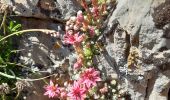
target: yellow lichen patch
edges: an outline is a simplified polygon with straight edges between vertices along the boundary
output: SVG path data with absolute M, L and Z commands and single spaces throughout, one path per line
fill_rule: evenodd
M 138 64 L 139 56 L 139 52 L 138 48 L 134 47 L 132 47 L 131 46 L 130 51 L 128 58 L 128 68 L 137 67 L 138 68 L 139 67 Z
M 58 49 L 61 48 L 61 43 L 60 43 L 57 41 L 56 43 L 55 41 L 54 48 Z

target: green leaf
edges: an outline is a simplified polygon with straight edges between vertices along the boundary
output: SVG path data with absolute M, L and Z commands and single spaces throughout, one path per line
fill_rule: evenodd
M 8 27 L 8 31 L 11 33 L 19 31 L 21 29 L 22 25 L 17 23 L 18 22 L 12 21 L 11 20 Z M 18 35 L 21 33 L 17 34 Z
M 0 55 L 0 64 L 3 64 L 4 62 L 4 61 Z
M 10 21 L 9 27 L 10 31 L 14 25 L 14 22 L 12 21 Z
M 21 24 L 19 24 L 15 25 L 12 29 L 12 32 L 20 31 L 18 30 L 21 28 Z
M 0 39 L 4 37 L 0 35 Z
M 7 66 L 8 65 L 0 65 L 0 68 L 3 68 Z

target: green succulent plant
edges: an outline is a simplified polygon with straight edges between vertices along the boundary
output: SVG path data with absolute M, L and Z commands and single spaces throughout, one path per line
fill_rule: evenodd
M 91 58 L 91 57 L 93 54 L 92 50 L 90 49 L 92 48 L 85 48 L 84 50 L 84 54 L 87 58 Z

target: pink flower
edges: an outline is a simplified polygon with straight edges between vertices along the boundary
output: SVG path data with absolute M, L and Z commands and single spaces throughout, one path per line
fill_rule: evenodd
M 73 44 L 82 42 L 84 38 L 84 35 L 79 35 L 79 33 L 74 34 L 72 35 L 67 33 L 64 35 L 64 39 L 65 43 L 69 44 Z
M 60 95 L 61 99 L 66 99 L 67 97 L 67 91 L 63 88 L 60 89 L 61 91 Z
M 81 87 L 79 82 L 77 82 L 75 81 L 71 90 L 69 94 L 68 92 L 68 96 L 69 96 L 71 100 L 84 100 L 86 96 L 86 89 Z
M 84 21 L 84 17 L 82 13 L 82 11 L 78 11 L 77 14 L 77 21 L 79 22 L 83 22 Z
M 95 31 L 93 27 L 91 27 L 89 28 L 90 32 L 90 36 L 93 37 L 95 35 Z
M 88 7 L 88 5 L 87 5 L 85 0 L 82 0 L 82 4 L 81 4 L 84 8 L 85 9 L 89 8 Z
M 74 37 L 74 35 L 71 35 L 68 34 L 64 35 L 64 42 L 68 44 L 74 44 L 75 40 L 76 41 Z
M 44 95 L 48 95 L 50 99 L 51 98 L 59 96 L 60 92 L 60 89 L 57 84 L 55 86 L 54 83 L 51 81 L 53 80 L 50 80 L 50 84 L 44 87 L 46 89 L 46 93 L 45 91 Z
M 102 88 L 99 90 L 102 94 L 103 94 L 108 92 L 108 88 L 106 86 Z
M 93 68 L 88 68 L 90 69 L 87 69 L 82 73 L 80 78 L 80 82 L 86 85 L 87 88 L 91 88 L 92 86 L 96 86 L 96 82 L 99 81 L 101 81 L 101 79 L 99 75 L 99 71 L 97 71 Z
M 74 31 L 72 30 L 68 30 L 66 34 L 67 35 L 73 35 L 74 33 Z
M 81 66 L 82 68 L 83 62 L 81 58 L 80 58 L 78 59 L 77 60 L 77 61 L 74 65 L 74 69 L 79 69 Z
M 98 7 L 94 7 L 91 9 L 91 13 L 92 12 L 94 17 L 98 17 L 99 15 L 99 11 Z

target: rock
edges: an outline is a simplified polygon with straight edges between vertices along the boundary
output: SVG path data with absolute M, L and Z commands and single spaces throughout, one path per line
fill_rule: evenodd
M 43 18 L 48 19 L 48 18 L 56 20 L 60 20 L 67 19 L 71 16 L 76 14 L 77 11 L 81 8 L 79 3 L 77 1 L 73 0 L 59 0 L 55 1 L 51 0 L 24 0 L 26 1 L 20 0 L 12 0 L 14 1 L 6 0 L 1 0 L 0 2 L 6 4 L 13 6 L 13 11 L 19 16 L 30 17 Z
M 167 0 L 117 0 L 115 9 L 111 10 L 110 14 L 107 18 L 107 20 L 103 27 L 104 27 L 102 36 L 99 38 L 105 37 L 102 42 L 104 43 L 105 47 L 104 49 L 97 58 L 96 64 L 101 72 L 103 78 L 106 79 L 110 77 L 116 80 L 116 82 L 120 83 L 118 89 L 123 89 L 129 95 L 132 100 L 165 100 L 167 99 L 170 86 L 170 77 L 168 73 L 170 64 L 170 35 L 169 12 L 169 8 L 170 2 Z M 75 15 L 78 10 L 81 9 L 80 4 L 75 0 L 12 0 L 1 0 L 1 3 L 4 3 L 13 6 L 13 10 L 17 16 L 22 16 L 21 18 L 23 26 L 23 29 L 38 28 L 44 28 L 53 29 L 59 32 L 60 36 L 57 38 L 53 37 L 54 35 L 47 34 L 34 32 L 25 34 L 21 37 L 19 49 L 24 50 L 21 51 L 20 62 L 32 66 L 36 71 L 47 70 L 47 73 L 56 73 L 58 70 L 61 74 L 68 71 L 69 75 L 73 74 L 72 66 L 76 60 L 76 55 L 72 47 L 62 44 L 62 37 L 64 33 L 63 27 L 65 19 L 68 19 L 70 16 Z M 42 86 L 45 85 L 41 83 L 41 87 L 36 84 L 37 88 L 41 88 L 38 92 L 42 95 Z M 42 97 L 36 97 L 33 93 L 28 100 L 32 98 L 31 97 L 42 100 Z M 138 50 L 135 52 L 137 59 L 134 59 L 133 51 Z M 128 64 L 129 60 L 133 60 L 134 64 Z M 36 65 L 43 65 L 42 69 Z M 105 96 L 102 96 L 101 99 L 105 99 Z M 60 68 L 60 66 L 64 66 L 64 68 Z M 43 98 L 43 100 L 47 100 L 49 99 Z M 129 65 L 134 65 L 130 67 L 128 67 Z M 117 98 L 117 95 L 114 96 Z M 98 96 L 95 98 L 99 98 Z
M 160 100 L 164 100 L 167 97 L 169 85 L 169 77 L 166 71 L 169 62 L 170 62 L 169 58 L 170 51 L 169 53 L 170 45 L 169 46 L 170 27 L 169 22 L 165 23 L 159 28 L 157 26 L 161 23 L 158 19 L 160 15 L 166 19 L 161 12 L 161 5 L 169 5 L 163 3 L 169 3 L 164 0 L 155 1 L 157 0 L 142 0 L 144 1 L 136 0 L 118 0 L 115 10 L 111 10 L 112 12 L 108 18 L 108 23 L 106 23 L 106 27 L 103 34 L 106 38 L 104 42 L 105 48 L 97 58 L 98 69 L 102 72 L 102 78 L 112 77 L 113 73 L 120 84 L 119 85 L 120 89 L 126 90 L 126 92 L 132 100 L 143 100 L 147 99 L 151 100 L 155 98 L 160 98 Z M 52 66 L 60 66 L 59 62 L 63 62 L 65 58 L 69 60 L 69 64 L 66 66 L 69 66 L 69 74 L 72 74 L 71 66 L 73 65 L 76 59 L 76 54 L 72 52 L 72 48 L 63 45 L 60 49 L 53 49 L 53 43 L 59 40 L 49 41 L 53 38 L 48 35 L 44 34 L 40 37 L 33 34 L 27 35 L 26 34 L 24 39 L 23 37 L 23 41 L 24 46 L 21 45 L 21 48 L 26 48 L 26 51 L 23 52 L 24 55 L 30 53 L 32 58 L 29 63 L 39 63 L 44 64 L 45 68 L 52 69 Z M 50 0 L 40 0 L 32 5 L 26 6 L 28 10 L 26 15 L 33 17 L 50 18 L 61 18 L 66 19 L 75 14 L 79 7 L 75 6 L 77 3 L 76 1 L 68 0 L 56 0 L 55 2 Z M 33 27 L 44 28 L 48 27 L 56 30 L 63 34 L 61 26 L 52 22 L 44 23 L 37 26 L 36 22 Z M 133 51 L 137 50 L 137 60 L 129 56 L 133 56 Z M 132 67 L 128 68 L 128 63 L 130 59 L 135 63 Z M 33 9 L 36 8 L 37 13 L 33 16 L 30 9 Z M 38 47 L 36 43 L 32 41 L 36 41 L 41 43 L 43 47 Z M 23 22 L 26 23 L 28 29 L 30 24 L 26 21 Z M 28 57 L 21 56 L 27 61 L 30 56 Z M 46 57 L 50 55 L 51 61 Z M 158 6 L 159 10 L 155 11 Z M 51 72 L 55 72 L 54 68 Z M 19 10 L 13 10 L 19 12 Z M 61 54 L 61 57 L 57 56 Z M 51 11 L 47 13 L 46 11 Z M 53 17 L 56 15 L 58 17 Z M 52 65 L 51 60 L 53 63 Z
M 51 74 L 63 73 L 64 69 L 61 68 L 62 64 L 65 64 L 65 59 L 69 58 L 70 59 L 74 60 L 71 53 L 69 49 L 61 43 L 60 46 L 56 46 L 54 45 L 58 42 L 59 44 L 61 40 L 61 38 L 58 38 L 52 36 L 52 35 L 40 32 L 30 32 L 22 35 L 20 39 L 18 39 L 20 42 L 19 48 L 17 49 L 21 50 L 20 54 L 20 58 L 19 62 L 27 66 L 33 69 L 31 70 L 37 73 L 41 73 L 43 75 L 40 77 L 45 76 Z M 31 18 L 32 19 L 23 18 L 21 21 L 23 25 L 23 29 L 33 29 L 31 28 L 40 29 L 47 29 L 47 28 L 55 30 L 59 32 L 62 38 L 62 35 L 63 35 L 62 24 L 60 23 L 56 23 L 48 20 L 44 20 Z M 43 96 L 44 90 L 43 86 L 46 84 L 43 81 L 33 82 L 33 86 L 27 94 L 22 94 L 25 96 L 22 96 L 28 99 L 26 100 L 32 100 L 36 99 L 41 100 L 46 100 L 50 99 L 46 96 Z M 23 70 L 24 75 L 28 76 L 31 73 L 24 73 L 27 71 Z M 37 78 L 35 77 L 29 76 L 29 78 Z M 69 64 L 66 65 L 69 66 Z M 39 94 L 39 96 L 36 95 Z
M 110 17 L 106 27 L 107 31 L 112 30 L 114 37 L 114 42 L 112 47 L 113 51 L 114 52 L 110 53 L 115 60 L 116 62 L 115 67 L 119 70 L 120 74 L 120 76 L 124 79 L 120 81 L 123 83 L 121 87 L 124 87 L 128 92 L 131 96 L 132 100 L 140 99 L 141 100 L 145 100 L 145 97 L 149 96 L 150 94 L 145 91 L 150 91 L 155 92 L 157 93 L 154 98 L 161 96 L 162 100 L 168 96 L 166 95 L 162 96 L 155 90 L 157 89 L 153 90 L 147 86 L 150 82 L 147 80 L 154 80 L 153 76 L 154 77 L 158 75 L 158 73 L 162 73 L 158 68 L 159 65 L 162 68 L 161 66 L 166 63 L 169 63 L 169 53 L 166 53 L 167 57 L 163 56 L 163 52 L 161 51 L 169 52 L 169 39 L 167 38 L 169 35 L 169 27 L 168 25 L 169 21 L 166 15 L 169 16 L 168 14 L 163 14 L 168 8 L 169 2 L 164 0 L 154 1 L 156 0 L 143 0 L 145 1 L 134 0 L 128 1 L 130 0 L 118 0 L 116 8 L 112 13 L 111 17 Z M 146 50 L 146 54 L 150 53 L 149 56 L 140 55 L 140 58 L 149 58 L 146 61 L 151 63 L 146 63 L 141 59 L 139 59 L 138 64 L 141 66 L 138 68 L 131 69 L 130 73 L 126 67 L 127 65 L 127 60 L 128 62 L 127 56 L 129 55 L 130 49 L 133 46 L 139 49 L 139 53 Z M 162 28 L 157 28 L 158 24 L 162 24 Z M 156 56 L 152 56 L 154 53 L 160 57 L 161 58 L 156 58 Z M 160 75 L 155 79 L 158 79 L 160 82 L 159 78 L 162 79 Z M 164 87 L 163 85 L 159 85 L 159 89 Z M 159 22 L 159 17 L 163 18 Z M 153 99 L 153 95 L 149 100 Z M 115 26 L 117 22 L 119 25 Z M 165 94 L 169 93 L 168 92 L 167 90 Z M 120 32 L 119 29 L 123 29 Z M 154 85 L 154 82 L 150 84 Z M 152 87 L 156 89 L 156 86 Z M 164 19 L 166 20 L 164 24 Z M 111 35 L 109 35 L 110 39 Z M 147 51 L 150 50 L 150 52 Z M 155 63 L 155 65 L 152 64 Z
M 153 89 L 149 97 L 149 100 L 152 99 L 159 100 L 157 99 L 163 100 L 167 100 L 168 96 L 168 93 L 170 85 L 170 81 L 169 76 L 170 78 L 169 74 L 170 75 L 168 71 L 170 70 L 164 72 L 165 75 L 161 74 L 160 74 L 156 80 L 154 85 L 153 88 Z

